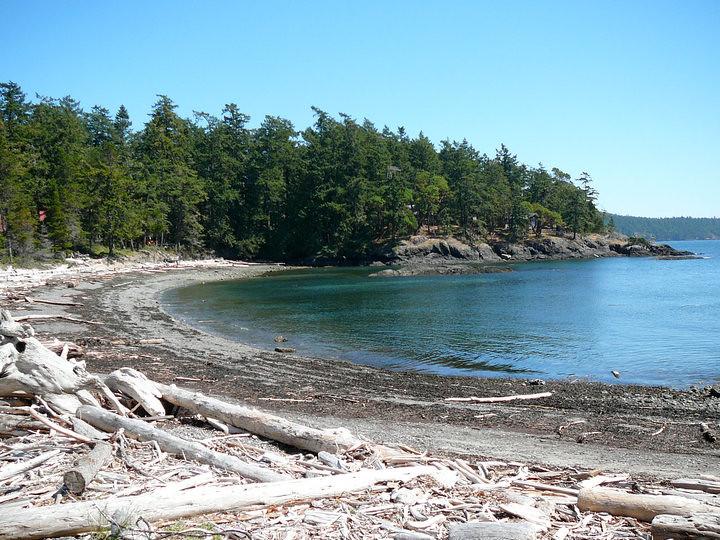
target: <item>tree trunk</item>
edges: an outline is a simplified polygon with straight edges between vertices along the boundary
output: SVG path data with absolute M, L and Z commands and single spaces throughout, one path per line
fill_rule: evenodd
M 186 440 L 154 427 L 146 422 L 119 416 L 98 407 L 88 406 L 82 406 L 77 411 L 77 416 L 94 427 L 107 432 L 115 432 L 122 428 L 128 436 L 141 441 L 156 441 L 161 449 L 166 452 L 237 473 L 245 477 L 261 482 L 275 482 L 287 479 L 285 475 L 277 473 L 269 469 L 246 463 L 236 457 L 214 451 L 196 442 Z
M 163 399 L 192 412 L 216 419 L 225 423 L 275 441 L 297 448 L 317 453 L 323 451 L 334 453 L 342 453 L 352 447 L 363 443 L 344 428 L 319 430 L 272 415 L 254 408 L 231 404 L 197 393 L 171 386 L 156 383 L 162 395 Z
M 720 514 L 697 514 L 687 517 L 668 515 L 659 515 L 654 518 L 652 522 L 652 540 L 705 540 L 716 539 L 720 540 Z
M 112 461 L 112 445 L 106 442 L 99 441 L 91 451 L 80 458 L 74 468 L 66 472 L 63 477 L 64 483 L 70 492 L 77 495 L 83 493 L 88 485 L 102 468 Z
M 110 526 L 112 520 L 121 525 L 133 527 L 141 517 L 148 522 L 176 520 L 199 515 L 228 511 L 235 511 L 258 505 L 262 507 L 275 506 L 294 501 L 338 497 L 346 493 L 363 491 L 381 482 L 405 482 L 420 476 L 433 476 L 441 471 L 431 466 L 417 466 L 376 470 L 365 470 L 355 473 L 263 484 L 220 486 L 205 486 L 179 491 L 171 486 L 142 495 L 127 497 L 113 497 L 106 499 L 45 506 L 40 513 L 36 507 L 0 513 L 0 540 L 35 539 L 74 535 L 104 529 Z
M 611 488 L 596 487 L 581 489 L 578 498 L 578 508 L 582 511 L 605 512 L 615 516 L 622 516 L 633 517 L 639 520 L 649 522 L 657 515 L 664 514 L 687 516 L 697 513 L 717 513 L 717 507 L 692 499 L 679 496 L 634 494 Z

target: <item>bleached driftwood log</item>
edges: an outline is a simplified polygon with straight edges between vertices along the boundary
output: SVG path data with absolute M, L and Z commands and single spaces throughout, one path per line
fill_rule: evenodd
M 552 392 L 541 392 L 543 393 L 528 394 L 494 397 L 478 397 L 474 396 L 468 397 L 456 397 L 446 398 L 445 401 L 454 402 L 492 403 L 522 400 L 527 400 L 544 398 L 553 396 Z
M 144 374 L 128 367 L 123 367 L 110 373 L 104 380 L 105 384 L 112 390 L 123 394 L 133 399 L 151 416 L 164 416 L 166 412 L 159 398 L 163 396 L 153 382 L 148 379 Z
M 718 507 L 696 500 L 680 496 L 664 495 L 635 494 L 611 488 L 594 487 L 581 489 L 578 498 L 578 508 L 582 511 L 605 512 L 615 516 L 622 516 L 633 517 L 642 521 L 651 522 L 656 515 L 665 514 L 687 516 L 699 513 L 717 513 Z
M 288 479 L 287 477 L 268 469 L 247 463 L 233 456 L 213 451 L 198 443 L 186 440 L 154 427 L 143 421 L 122 417 L 98 407 L 88 406 L 83 406 L 78 409 L 76 414 L 81 419 L 94 427 L 107 432 L 114 432 L 122 428 L 126 435 L 141 441 L 156 441 L 163 451 L 220 468 L 238 473 L 248 478 L 261 482 L 275 482 Z
M 671 483 L 674 487 L 702 491 L 712 494 L 720 494 L 720 481 L 716 481 L 705 479 L 700 479 L 682 478 L 680 479 L 672 480 Z
M 652 536 L 653 540 L 705 540 L 716 539 L 720 540 L 720 514 L 695 514 L 689 517 L 669 515 L 658 515 L 652 521 Z
M 58 306 L 73 307 L 79 307 L 84 305 L 78 302 L 66 301 L 68 302 L 60 301 L 56 301 L 32 298 L 25 295 L 24 300 L 27 302 L 33 304 L 42 304 Z
M 104 440 L 109 439 L 110 435 L 104 432 L 98 430 L 84 421 L 74 416 L 71 420 L 73 431 L 79 434 L 94 440 Z
M 35 539 L 74 535 L 106 528 L 121 515 L 124 523 L 135 523 L 139 517 L 149 522 L 173 520 L 217 512 L 238 510 L 252 506 L 266 507 L 299 500 L 307 500 L 339 496 L 346 493 L 362 491 L 382 482 L 405 482 L 420 476 L 433 476 L 441 472 L 431 465 L 377 470 L 369 469 L 356 473 L 262 484 L 198 487 L 182 491 L 174 490 L 171 486 L 142 495 L 46 506 L 39 513 L 37 508 L 29 508 L 0 514 L 0 540 L 9 540 L 18 538 Z
M 106 442 L 99 441 L 91 451 L 79 458 L 74 467 L 66 472 L 63 477 L 64 483 L 70 492 L 74 494 L 80 494 L 84 492 L 87 486 L 95 477 L 100 470 L 112 460 L 112 445 Z
M 100 388 L 104 385 L 86 371 L 84 363 L 69 361 L 62 358 L 45 347 L 35 338 L 33 329 L 27 325 L 22 325 L 15 321 L 7 310 L 1 310 L 0 315 L 0 374 L 0 396 L 8 396 L 19 393 L 40 397 L 59 412 L 72 414 L 82 404 L 100 405 L 88 390 Z
M 247 406 L 231 404 L 194 392 L 182 389 L 174 385 L 156 384 L 162 395 L 163 399 L 197 414 L 212 418 L 263 437 L 274 440 L 293 447 L 317 453 L 323 451 L 334 453 L 341 453 L 363 443 L 345 428 L 328 429 L 322 430 L 306 426 Z
M 470 522 L 466 523 L 455 523 L 448 525 L 448 540 L 536 540 L 538 537 L 538 527 L 528 522 Z

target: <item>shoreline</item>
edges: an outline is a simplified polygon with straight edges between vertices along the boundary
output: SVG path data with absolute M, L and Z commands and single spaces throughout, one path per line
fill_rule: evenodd
M 169 316 L 159 303 L 159 296 L 168 289 L 205 281 L 250 277 L 279 269 L 275 266 L 208 265 L 204 268 L 162 268 L 87 279 L 71 289 L 58 284 L 32 291 L 35 297 L 54 300 L 70 298 L 84 306 L 63 308 L 23 303 L 9 306 L 15 316 L 21 311 L 66 314 L 101 323 L 81 325 L 60 321 L 35 323 L 38 332 L 85 344 L 89 369 L 104 372 L 129 364 L 161 382 L 176 383 L 211 394 L 226 396 L 321 427 L 344 425 L 372 439 L 413 445 L 440 453 L 520 460 L 552 466 L 575 466 L 627 471 L 648 476 L 693 475 L 718 467 L 720 445 L 703 441 L 698 426 L 700 420 L 720 424 L 720 401 L 691 392 L 665 388 L 589 382 L 549 381 L 540 389 L 554 393 L 551 398 L 525 403 L 472 405 L 446 402 L 447 397 L 525 394 L 540 390 L 520 379 L 444 376 L 383 370 L 338 360 L 297 356 L 265 351 L 198 330 Z M 159 345 L 137 345 L 139 339 L 163 339 Z

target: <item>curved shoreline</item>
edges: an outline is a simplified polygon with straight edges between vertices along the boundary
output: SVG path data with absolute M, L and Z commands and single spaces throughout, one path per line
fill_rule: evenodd
M 389 371 L 338 360 L 289 355 L 265 351 L 199 330 L 172 318 L 159 304 L 159 295 L 166 290 L 205 281 L 257 276 L 279 267 L 256 265 L 245 268 L 184 269 L 161 274 L 128 274 L 106 282 L 82 282 L 76 289 L 50 288 L 41 293 L 49 298 L 72 296 L 85 304 L 83 308 L 72 308 L 73 315 L 103 323 L 101 329 L 90 325 L 80 332 L 77 326 L 55 322 L 38 324 L 36 329 L 69 339 L 87 336 L 88 363 L 93 371 L 108 371 L 128 364 L 163 382 L 175 382 L 177 376 L 199 380 L 180 382 L 185 386 L 238 399 L 320 427 L 343 425 L 373 440 L 402 443 L 437 452 L 544 463 L 551 465 L 627 470 L 636 474 L 664 476 L 707 472 L 718 464 L 720 445 L 703 442 L 696 424 L 700 421 L 720 422 L 720 399 L 712 401 L 697 393 L 669 389 L 584 382 L 549 381 L 541 390 L 553 392 L 553 397 L 535 402 L 473 405 L 446 402 L 444 398 L 474 395 L 485 396 L 531 393 L 539 390 L 520 379 L 449 377 L 410 372 Z M 163 338 L 162 345 L 137 345 L 137 340 Z M 667 429 L 650 437 L 664 424 Z

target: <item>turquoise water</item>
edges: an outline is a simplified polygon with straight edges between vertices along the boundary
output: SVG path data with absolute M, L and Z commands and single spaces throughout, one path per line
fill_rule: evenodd
M 401 278 L 368 278 L 371 268 L 331 268 L 284 272 L 272 276 L 232 282 L 216 282 L 168 291 L 162 301 L 169 313 L 197 327 L 263 348 L 274 348 L 273 337 L 281 333 L 300 354 L 338 357 L 365 364 L 446 375 L 575 378 L 614 381 L 611 370 L 621 371 L 621 382 L 683 387 L 720 381 L 720 241 L 674 242 L 673 246 L 707 255 L 705 259 L 668 261 L 649 258 L 621 258 L 516 264 L 513 273 Z

